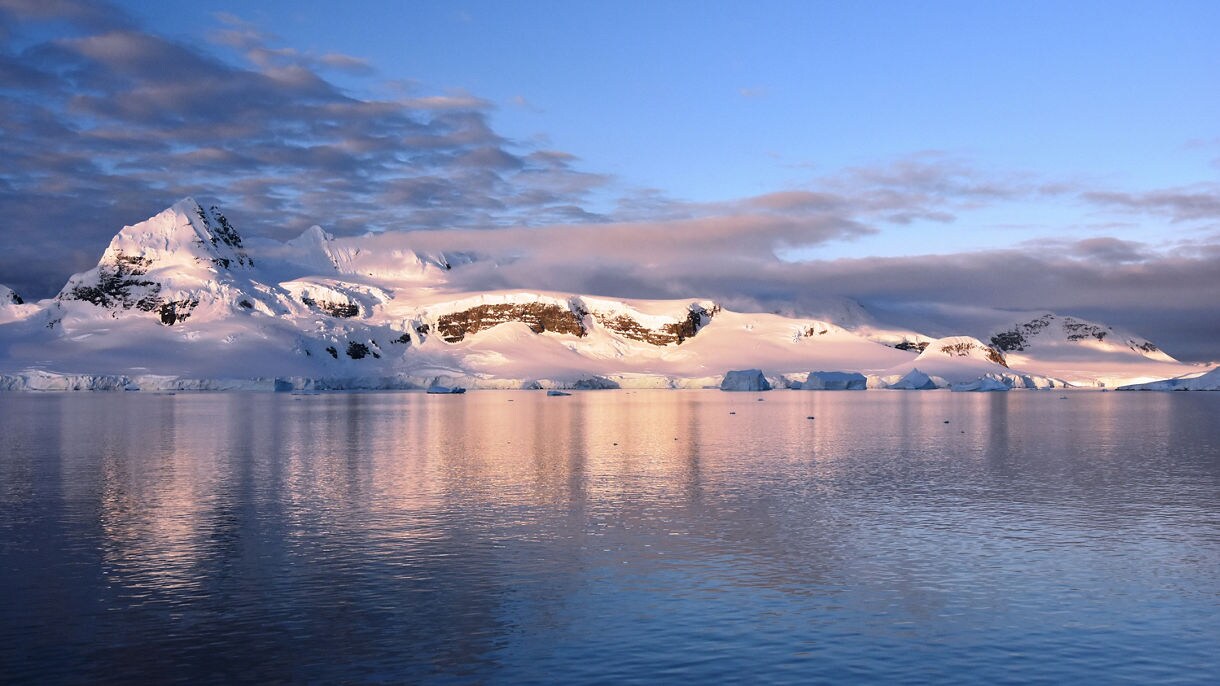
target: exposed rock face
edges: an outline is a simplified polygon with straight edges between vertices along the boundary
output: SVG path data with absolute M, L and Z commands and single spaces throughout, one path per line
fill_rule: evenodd
M 368 356 L 379 359 L 381 356 L 376 350 L 369 345 L 361 342 L 349 341 L 346 351 L 347 356 L 352 359 L 357 360 L 362 359 Z M 328 347 L 327 351 L 330 352 L 332 349 Z M 332 356 L 338 357 L 333 352 Z
M 927 341 L 919 342 L 905 340 L 892 346 L 896 349 L 917 352 L 921 353 L 925 351 L 929 344 Z
M 989 342 L 1003 352 L 1027 352 L 1036 338 L 1041 343 L 1055 344 L 1064 342 L 1073 343 L 1101 343 L 1123 346 L 1152 359 L 1172 360 L 1155 345 L 1148 341 L 1120 334 L 1110 327 L 1066 316 L 1061 317 L 1048 313 L 1029 321 L 1015 325 L 1010 329 L 994 333 Z
M 60 302 L 80 301 L 115 311 L 133 309 L 156 314 L 164 325 L 170 326 L 186 320 L 200 303 L 200 294 L 209 291 L 216 292 L 217 282 L 232 285 L 231 268 L 250 267 L 253 263 L 243 250 L 241 237 L 216 207 L 207 212 L 189 197 L 144 222 L 123 228 L 112 240 L 95 269 L 74 276 L 57 297 Z
M 971 357 L 973 352 L 977 350 L 983 354 L 988 360 L 1002 366 L 1007 367 L 1007 362 L 1000 351 L 988 346 L 983 346 L 971 340 L 958 340 L 951 343 L 941 344 L 939 350 L 946 355 L 961 357 Z
M 137 255 L 128 255 L 117 251 L 109 263 L 104 262 L 98 265 L 96 284 L 84 283 L 76 285 L 59 297 L 64 300 L 80 300 L 102 307 L 128 309 L 137 308 L 149 313 L 162 305 L 159 295 L 161 284 L 142 277 L 147 274 L 152 259 Z
M 535 334 L 547 331 L 584 337 L 587 333 L 582 318 L 584 313 L 549 303 L 504 303 L 478 305 L 465 310 L 440 316 L 437 321 L 437 331 L 446 342 L 455 343 L 463 340 L 466 336 L 497 325 L 513 321 L 525 323 Z
M 302 303 L 309 307 L 319 310 L 333 317 L 340 318 L 351 318 L 360 315 L 360 309 L 358 305 L 350 302 L 319 301 L 307 295 L 302 295 L 300 299 Z
M 1098 341 L 1103 341 L 1109 332 L 1099 326 L 1075 320 L 1070 317 L 1064 318 L 1063 328 L 1067 333 L 1067 340 L 1074 342 L 1084 340 L 1088 338 L 1094 338 Z
M 162 304 L 159 309 L 161 323 L 171 327 L 176 323 L 185 321 L 199 304 L 199 299 L 190 299 L 167 302 Z
M 1028 338 L 1036 335 L 1049 326 L 1055 317 L 1051 313 L 1018 325 L 1010 330 L 999 332 L 991 337 L 990 343 L 1003 352 L 1025 351 L 1028 342 Z
M 651 329 L 642 325 L 628 314 L 605 315 L 595 312 L 594 316 L 599 325 L 623 337 L 659 346 L 674 344 L 680 344 L 696 335 L 700 329 L 719 311 L 719 305 L 708 310 L 698 305 L 692 305 L 686 317 L 676 322 L 665 324 L 659 329 Z
M 1024 351 L 1028 343 L 1028 338 L 1038 334 L 1051 325 L 1056 318 L 1054 314 L 1047 314 L 1038 318 L 1019 325 L 1008 331 L 1001 332 L 992 337 L 992 343 L 1001 349 L 1007 351 L 1013 350 Z M 1091 338 L 1102 342 L 1110 332 L 1098 325 L 1080 321 L 1070 317 L 1063 317 L 1062 322 L 1062 327 L 1066 335 L 1066 341 L 1077 342 Z M 1157 346 L 1149 345 L 1155 350 Z
M 242 240 L 240 236 L 217 207 L 213 205 L 210 210 L 215 220 L 215 225 L 209 221 L 206 213 L 199 208 L 198 213 L 201 219 L 212 231 L 212 242 L 215 246 L 218 241 L 235 248 L 242 248 Z

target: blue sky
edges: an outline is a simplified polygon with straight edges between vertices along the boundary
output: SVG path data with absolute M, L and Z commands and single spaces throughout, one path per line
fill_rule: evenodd
M 367 60 L 373 74 L 335 79 L 354 92 L 376 97 L 390 80 L 410 81 L 431 92 L 461 91 L 492 101 L 495 130 L 515 139 L 536 140 L 578 156 L 582 168 L 615 176 L 615 186 L 654 188 L 681 201 L 714 202 L 809 186 L 846 168 L 878 164 L 934 150 L 1001 174 L 1037 174 L 1046 182 L 1083 180 L 1126 190 L 1184 185 L 1215 178 L 1220 154 L 1220 53 L 1215 39 L 1220 3 L 1198 3 L 933 3 L 485 2 L 443 3 L 364 1 L 338 12 L 329 2 L 126 2 L 128 11 L 171 36 L 193 41 L 224 12 L 245 19 L 293 48 L 316 53 L 339 52 Z M 1044 200 L 1036 206 L 1000 204 L 946 226 L 919 222 L 925 235 L 917 247 L 929 250 L 996 247 L 1039 236 L 1038 227 L 1105 225 L 1107 233 L 1138 241 L 1157 227 L 1143 221 L 1117 229 L 1117 219 L 1070 202 Z M 827 245 L 809 253 L 822 256 L 900 255 L 912 248 L 906 231 Z
M 668 276 L 663 282 L 593 255 L 598 281 L 551 285 L 678 297 L 709 284 L 688 268 L 718 275 L 762 307 L 801 309 L 801 292 L 811 284 L 878 305 L 1060 310 L 1179 338 L 1190 356 L 1220 358 L 1220 266 L 1220 3 L 882 2 L 878 3 L 546 2 L 117 2 L 0 0 L 0 239 L 0 280 L 38 298 L 53 293 L 70 273 L 89 267 L 118 227 L 148 216 L 186 194 L 221 204 L 245 233 L 287 239 L 315 222 L 334 232 L 482 230 L 477 244 L 518 254 L 536 229 L 548 228 L 568 247 L 547 253 L 572 263 L 596 244 L 611 252 L 629 238 L 640 259 Z M 962 289 L 980 294 L 977 303 L 956 295 Z M 1034 283 L 1015 266 L 1046 276 Z

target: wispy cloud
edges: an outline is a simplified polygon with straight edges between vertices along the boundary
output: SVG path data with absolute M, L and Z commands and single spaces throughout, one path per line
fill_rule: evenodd
M 1133 193 L 1098 190 L 1085 191 L 1080 195 L 1083 199 L 1098 206 L 1169 217 L 1174 222 L 1220 219 L 1220 183 L 1202 183 L 1184 187 Z
M 217 200 L 244 230 L 285 239 L 318 222 L 337 234 L 409 230 L 403 239 L 422 250 L 470 250 L 489 259 L 453 273 L 467 287 L 532 287 L 636 297 L 714 296 L 743 308 L 812 310 L 828 292 L 911 311 L 920 302 L 960 308 L 979 303 L 1014 309 L 1051 309 L 1113 317 L 1139 331 L 1146 324 L 1177 332 L 1182 350 L 1215 350 L 1215 303 L 1220 296 L 1220 188 L 1213 182 L 1166 189 L 1113 189 L 1086 182 L 989 169 L 947 152 L 927 151 L 836 171 L 821 170 L 805 184 L 716 202 L 689 202 L 658 189 L 624 189 L 612 176 L 587 171 L 583 161 L 544 142 L 511 140 L 491 125 L 495 104 L 473 93 L 397 81 L 375 97 L 359 96 L 339 86 L 332 76 L 375 77 L 377 67 L 355 56 L 297 51 L 237 16 L 221 16 L 209 40 L 189 44 L 150 32 L 109 4 L 68 0 L 0 0 L 0 212 L 5 250 L 0 252 L 0 280 L 38 297 L 56 291 L 70 272 L 90 267 L 116 228 L 150 215 L 185 194 Z M 1102 222 L 1032 246 L 955 255 L 793 262 L 776 257 L 787 249 L 857 239 L 888 231 L 917 231 L 929 222 L 959 223 L 974 210 L 1050 199 L 1101 215 Z M 1157 221 L 1190 229 L 1170 247 L 1106 235 L 1105 222 Z M 42 39 L 49 24 L 66 27 L 53 40 Z M 765 89 L 743 88 L 738 95 L 757 98 Z M 507 106 L 534 107 L 520 95 Z
M 27 235 L 0 259 L 0 273 L 36 291 L 54 279 L 21 275 L 41 256 L 64 259 L 56 273 L 85 266 L 69 257 L 77 245 L 99 251 L 116 228 L 188 194 L 216 199 L 247 226 L 285 237 L 321 220 L 340 233 L 427 227 L 495 226 L 536 223 L 546 216 L 585 221 L 602 220 L 594 211 L 575 212 L 608 177 L 578 171 L 575 158 L 502 137 L 490 125 L 491 102 L 462 91 L 428 92 L 415 83 L 382 99 L 359 98 L 327 79 L 326 71 L 371 75 L 373 67 L 357 57 L 328 53 L 314 55 L 274 44 L 276 39 L 237 17 L 225 15 L 209 38 L 239 54 L 240 62 L 228 62 L 212 52 L 146 31 L 115 7 L 88 2 L 2 0 L 0 16 L 16 38 L 0 45 L 0 132 L 5 140 L 0 180 L 0 199 L 9 235 Z M 61 38 L 36 42 L 30 29 L 48 22 L 66 27 Z

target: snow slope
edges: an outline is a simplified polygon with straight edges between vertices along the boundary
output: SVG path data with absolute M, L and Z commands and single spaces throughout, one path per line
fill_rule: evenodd
M 988 339 L 991 345 L 1004 353 L 1011 365 L 1041 375 L 1069 379 L 1078 384 L 1108 387 L 1174 376 L 1189 372 L 1192 368 L 1175 360 L 1149 341 L 1106 325 L 1074 317 L 1048 313 L 1026 316 L 1013 323 L 993 330 Z
M 1048 325 L 1018 329 L 1021 339 L 1000 337 L 1011 353 L 966 337 L 937 339 L 874 322 L 853 300 L 834 301 L 852 329 L 824 319 L 729 311 L 709 299 L 635 300 L 533 290 L 463 292 L 450 285 L 450 275 L 474 261 L 468 254 L 417 254 L 397 234 L 336 239 L 315 225 L 293 241 L 245 240 L 216 207 L 205 209 L 190 198 L 117 233 L 93 269 L 74 275 L 54 299 L 19 305 L 9 289 L 0 292 L 0 388 L 373 388 L 439 385 L 473 387 L 706 387 L 718 385 L 727 371 L 758 368 L 778 387 L 797 386 L 811 368 L 865 374 L 871 387 L 886 387 L 918 368 L 940 388 L 989 378 L 1013 387 L 1047 387 L 1072 376 L 1046 373 L 1070 361 L 1090 384 L 1097 378 L 1122 378 L 1135 364 L 1174 370 L 1159 379 L 1191 371 L 1141 340 L 1077 327 L 1079 320 L 1048 315 Z M 1082 332 L 1096 341 L 1071 338 Z
M 999 350 L 974 338 L 966 336 L 954 336 L 934 340 L 912 361 L 898 365 L 881 373 L 874 385 L 882 387 L 893 387 L 897 384 L 910 385 L 907 377 L 915 371 L 928 376 L 936 387 L 967 386 L 988 386 L 981 380 L 988 379 L 1000 382 L 1011 388 L 1050 388 L 1071 385 L 1064 380 L 1012 369 L 1005 357 Z
M 1220 366 L 1201 374 L 1197 373 L 1159 381 L 1123 386 L 1117 390 L 1143 390 L 1166 391 L 1220 391 Z

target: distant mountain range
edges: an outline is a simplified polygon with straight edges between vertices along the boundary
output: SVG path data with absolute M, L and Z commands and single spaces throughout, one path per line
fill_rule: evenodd
M 0 285 L 0 388 L 126 388 L 162 389 L 415 387 L 436 384 L 479 388 L 715 387 L 727 370 L 757 368 L 778 386 L 798 386 L 810 371 L 859 372 L 871 388 L 900 387 L 926 376 L 931 386 L 988 389 L 998 387 L 1114 386 L 1203 373 L 1204 369 L 1178 362 L 1148 341 L 1100 323 L 1049 313 L 1014 314 L 1011 325 L 942 339 L 883 325 L 852 301 L 840 303 L 843 321 L 730 311 L 709 299 L 651 301 L 529 290 L 463 292 L 450 285 L 450 275 L 478 261 L 466 253 L 419 254 L 387 235 L 335 239 L 316 226 L 291 241 L 246 241 L 217 208 L 206 209 L 187 198 L 147 220 L 120 230 L 93 269 L 72 276 L 56 297 L 32 303 Z

